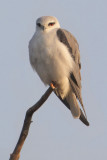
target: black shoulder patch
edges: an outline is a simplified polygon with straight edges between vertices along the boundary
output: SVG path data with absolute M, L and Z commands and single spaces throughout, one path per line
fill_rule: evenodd
M 72 56 L 72 49 L 69 44 L 67 39 L 64 33 L 61 29 L 58 29 L 57 31 L 57 35 L 60 41 L 61 42 L 66 45 L 69 50 Z
M 70 76 L 74 83 L 78 86 L 78 84 L 72 72 L 70 75 Z

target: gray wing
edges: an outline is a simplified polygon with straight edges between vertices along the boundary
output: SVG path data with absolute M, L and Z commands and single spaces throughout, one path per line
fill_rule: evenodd
M 77 41 L 73 35 L 69 32 L 66 30 L 62 29 L 58 29 L 57 31 L 57 35 L 60 41 L 65 44 L 68 48 L 71 54 L 71 55 L 76 63 L 79 67 L 80 68 L 81 68 L 80 57 L 79 46 Z
M 73 79 L 80 89 L 81 89 L 81 76 L 80 71 L 81 67 L 80 58 L 79 46 L 76 39 L 75 38 L 71 33 L 63 29 L 58 29 L 57 31 L 57 35 L 60 41 L 68 48 L 69 52 L 74 60 L 75 62 L 75 67 L 74 71 L 71 76 L 72 79 L 73 77 Z
M 69 52 L 74 60 L 75 62 L 74 71 L 70 73 L 70 75 L 69 80 L 72 88 L 82 107 L 84 111 L 86 117 L 86 114 L 83 103 L 81 93 L 81 79 L 80 68 L 81 70 L 80 55 L 79 46 L 76 39 L 75 38 L 71 33 L 63 29 L 58 29 L 57 32 L 58 39 L 68 48 Z M 64 100 L 61 101 L 69 108 L 65 99 L 65 103 Z M 84 116 L 82 116 L 83 114 L 81 110 L 81 114 L 80 118 L 81 120 L 86 118 L 84 117 L 85 118 L 81 118 Z M 59 98 L 61 99 L 60 96 Z

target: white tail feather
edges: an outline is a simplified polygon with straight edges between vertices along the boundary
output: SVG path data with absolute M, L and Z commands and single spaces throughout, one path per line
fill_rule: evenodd
M 77 101 L 75 94 L 71 91 L 70 91 L 67 97 L 66 96 L 67 101 L 69 104 L 71 112 L 74 118 L 79 118 L 81 113 L 80 110 L 80 108 Z

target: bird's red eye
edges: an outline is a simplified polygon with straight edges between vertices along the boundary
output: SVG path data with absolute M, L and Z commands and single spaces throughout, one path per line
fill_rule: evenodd
M 52 26 L 56 23 L 52 22 L 48 24 L 48 26 Z

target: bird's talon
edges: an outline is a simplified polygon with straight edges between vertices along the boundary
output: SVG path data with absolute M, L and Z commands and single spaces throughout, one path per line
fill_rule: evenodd
M 54 83 L 50 83 L 51 88 L 53 89 L 57 88 L 52 84 Z

